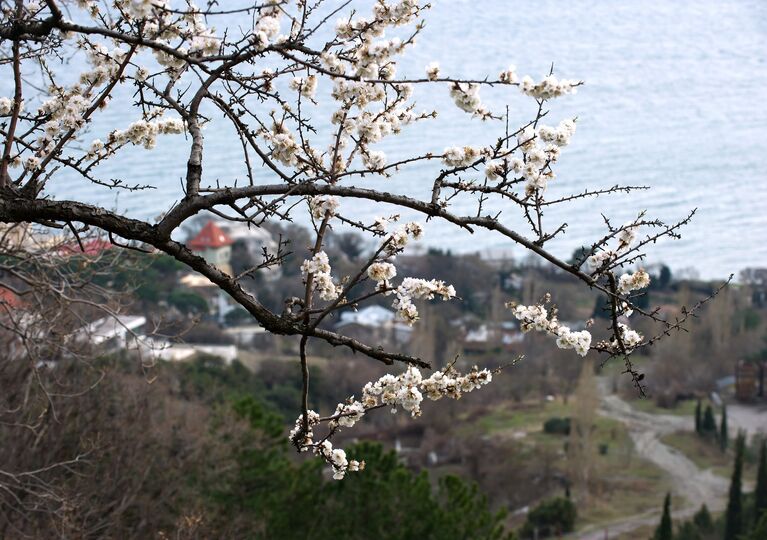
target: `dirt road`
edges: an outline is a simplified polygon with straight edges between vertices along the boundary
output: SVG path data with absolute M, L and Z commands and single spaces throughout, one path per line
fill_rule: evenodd
M 607 381 L 599 381 L 603 393 L 600 414 L 617 420 L 625 424 L 640 456 L 652 462 L 665 471 L 671 479 L 675 493 L 685 498 L 685 505 L 672 513 L 675 519 L 688 518 L 697 511 L 704 502 L 712 512 L 721 510 L 725 507 L 728 488 L 728 481 L 708 471 L 702 471 L 688 458 L 674 449 L 662 443 L 659 439 L 664 435 L 677 430 L 693 430 L 693 419 L 671 415 L 657 415 L 645 413 L 636 410 L 616 395 L 606 393 Z M 657 509 L 623 519 L 613 523 L 580 531 L 573 537 L 585 540 L 602 540 L 606 538 L 619 538 L 621 534 L 645 526 L 657 523 L 660 516 L 660 501 Z M 767 416 L 756 417 L 749 423 L 751 428 L 756 428 L 762 419 L 767 419 Z

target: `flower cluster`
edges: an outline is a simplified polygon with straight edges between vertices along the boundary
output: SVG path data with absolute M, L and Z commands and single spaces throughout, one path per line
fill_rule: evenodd
M 638 226 L 631 223 L 628 223 L 623 225 L 616 235 L 618 245 L 615 250 L 611 249 L 604 249 L 588 257 L 587 264 L 592 271 L 602 271 L 620 256 L 628 250 L 636 239 L 638 231 Z
M 393 264 L 386 262 L 382 262 L 378 261 L 370 265 L 367 271 L 369 277 L 376 282 L 387 282 L 396 276 L 396 269 Z
M 512 307 L 512 313 L 520 322 L 520 328 L 524 333 L 532 330 L 541 331 L 556 337 L 557 346 L 562 349 L 574 349 L 579 356 L 587 356 L 593 336 L 587 330 L 573 331 L 567 326 L 560 324 L 555 313 L 550 316 L 546 308 L 541 304 L 532 306 L 516 305 Z
M 331 274 L 331 269 L 327 254 L 323 251 L 318 251 L 312 258 L 303 262 L 301 266 L 301 270 L 305 280 L 312 276 L 313 287 L 318 291 L 321 299 L 327 301 L 331 301 L 336 299 L 342 289 L 334 284 Z
M 473 113 L 477 113 L 483 110 L 480 96 L 479 95 L 480 85 L 475 83 L 452 83 L 450 90 L 450 96 L 458 107 L 466 112 Z
M 483 157 L 484 152 L 477 148 L 469 146 L 463 147 L 449 147 L 444 150 L 443 157 L 442 159 L 444 164 L 451 167 L 463 167 L 471 165 Z
M 574 94 L 577 90 L 578 82 L 565 79 L 558 80 L 554 75 L 549 75 L 536 84 L 530 76 L 525 76 L 522 80 L 520 86 L 521 91 L 526 94 L 537 99 L 546 100 L 568 94 Z
M 318 196 L 310 197 L 309 203 L 310 211 L 313 218 L 318 219 L 323 219 L 328 215 L 331 217 L 335 215 L 339 206 L 339 202 L 337 197 L 329 195 L 322 195 Z
M 638 231 L 638 227 L 627 222 L 621 229 L 617 236 L 617 240 L 619 241 L 618 251 L 626 249 L 632 245 L 636 238 Z
M 557 127 L 545 126 L 541 126 L 538 130 L 538 136 L 543 141 L 560 147 L 568 145 L 572 136 L 576 130 L 576 124 L 574 119 L 565 119 L 559 123 Z
M 366 168 L 373 170 L 379 170 L 386 166 L 386 154 L 381 151 L 366 151 L 362 157 L 363 163 Z
M 374 19 L 360 17 L 355 19 L 338 19 L 336 26 L 336 35 L 343 40 L 350 40 L 355 37 L 374 37 L 383 35 L 385 28 L 390 25 L 397 26 L 405 25 L 412 21 L 418 11 L 418 4 L 416 0 L 401 0 L 390 5 L 382 2 L 375 3 L 373 13 Z
M 493 372 L 487 369 L 480 370 L 476 365 L 465 375 L 460 373 L 451 365 L 425 378 L 416 367 L 410 366 L 402 373 L 398 375 L 386 374 L 374 382 L 369 382 L 363 387 L 361 400 L 351 398 L 346 402 L 338 405 L 334 413 L 328 420 L 329 434 L 319 442 L 314 442 L 314 428 L 321 422 L 321 417 L 316 412 L 309 410 L 307 416 L 307 426 L 305 431 L 303 414 L 299 415 L 289 435 L 289 440 L 302 452 L 311 449 L 331 465 L 334 479 L 342 479 L 347 472 L 354 472 L 364 469 L 364 463 L 347 459 L 345 451 L 341 449 L 334 449 L 328 438 L 340 428 L 350 428 L 360 421 L 367 411 L 384 406 L 390 407 L 392 413 L 396 413 L 398 407 L 408 412 L 414 417 L 421 416 L 421 404 L 425 396 L 434 401 L 445 397 L 456 399 L 491 382 Z
M 421 405 L 424 394 L 430 399 L 435 401 L 445 397 L 456 399 L 460 398 L 462 394 L 470 392 L 492 381 L 492 372 L 486 369 L 480 370 L 475 366 L 468 374 L 462 375 L 451 366 L 443 370 L 433 373 L 429 378 L 424 378 L 419 370 L 413 366 L 409 366 L 406 371 L 398 376 L 387 374 L 381 377 L 378 381 L 367 383 L 363 389 L 361 404 L 367 409 L 383 405 L 390 406 L 393 413 L 400 407 L 408 412 L 414 417 L 421 415 Z
M 641 344 L 643 337 L 640 333 L 632 329 L 625 324 L 621 323 L 618 323 L 621 341 L 626 351 L 629 352 Z M 620 350 L 620 346 L 616 338 L 611 343 L 612 348 L 616 351 Z
M 117 0 L 115 3 L 117 7 L 124 10 L 131 18 L 139 20 L 152 18 L 157 16 L 160 11 L 170 8 L 170 4 L 168 0 Z
M 402 251 L 406 247 L 411 237 L 414 240 L 419 240 L 423 234 L 423 227 L 417 222 L 409 222 L 400 227 L 386 237 L 384 248 L 389 255 L 394 255 Z M 377 218 L 375 226 L 378 230 L 385 231 L 390 220 L 383 218 Z
M 290 431 L 289 436 L 290 441 L 299 448 L 300 451 L 306 451 L 314 444 L 313 437 L 313 428 L 320 423 L 320 415 L 312 410 L 308 410 L 307 419 L 307 428 L 305 431 L 303 424 L 304 418 L 303 413 L 298 417 L 295 423 L 294 428 Z
M 502 83 L 509 84 L 516 84 L 518 80 L 518 77 L 516 73 L 516 66 L 512 65 L 506 70 L 502 71 L 499 75 L 499 79 Z
M 490 180 L 497 180 L 502 176 L 507 174 L 510 172 L 518 173 L 522 171 L 525 165 L 523 160 L 518 158 L 504 158 L 503 160 L 490 162 L 486 165 L 485 172 L 485 176 Z
M 301 452 L 312 450 L 332 467 L 333 479 L 343 479 L 346 473 L 364 470 L 365 461 L 349 460 L 344 449 L 334 449 L 332 444 L 327 437 L 318 443 L 314 443 L 314 429 L 320 422 L 320 416 L 315 411 L 309 410 L 307 416 L 307 427 L 304 431 L 303 413 L 298 417 L 293 428 L 290 432 L 289 439 Z M 334 421 L 340 423 L 341 417 Z M 364 414 L 364 408 L 358 414 Z M 336 415 L 340 414 L 337 409 Z
M 514 158 L 506 158 L 501 162 L 488 163 L 486 170 L 486 176 L 493 181 L 510 170 L 521 174 L 526 181 L 525 191 L 528 196 L 532 196 L 545 190 L 549 181 L 556 178 L 550 166 L 559 159 L 561 147 L 568 145 L 576 127 L 574 120 L 565 119 L 557 127 L 541 126 L 537 131 L 530 126 L 520 131 L 517 135 L 518 144 L 524 154 L 524 159 Z
M 110 133 L 108 137 L 108 142 L 122 145 L 129 142 L 135 145 L 141 145 L 147 149 L 151 149 L 155 147 L 157 136 L 159 134 L 175 134 L 182 133 L 184 129 L 184 124 L 182 120 L 178 118 L 161 119 L 152 121 L 140 120 L 133 123 L 129 126 L 127 130 L 116 130 Z
M 650 283 L 650 277 L 648 273 L 642 269 L 632 274 L 626 273 L 621 275 L 618 281 L 618 285 L 617 289 L 620 294 L 626 294 L 634 290 L 642 289 L 648 287 Z
M 304 78 L 299 77 L 293 78 L 290 84 L 290 88 L 294 90 L 299 91 L 302 96 L 312 99 L 315 95 L 318 83 L 318 78 L 314 75 L 309 75 L 308 77 Z
M 264 134 L 266 140 L 270 142 L 272 149 L 271 156 L 284 165 L 289 166 L 295 166 L 298 162 L 298 152 L 300 148 L 293 136 L 283 125 L 275 125 L 272 130 Z
M 12 110 L 14 100 L 7 97 L 0 97 L 0 116 L 5 116 L 10 114 Z
M 42 103 L 38 110 L 38 114 L 46 117 L 47 121 L 43 126 L 46 134 L 53 135 L 59 132 L 62 128 L 67 129 L 77 129 L 83 126 L 85 122 L 83 115 L 91 104 L 90 100 L 82 94 L 82 89 L 77 85 L 68 91 L 61 89 L 52 89 L 56 92 L 57 96 Z
M 332 443 L 328 440 L 325 440 L 315 447 L 315 452 L 331 465 L 334 479 L 339 480 L 343 479 L 347 472 L 355 472 L 364 470 L 365 465 L 364 461 L 359 462 L 356 460 L 348 460 L 344 449 L 333 449 Z
M 440 280 L 428 280 L 410 277 L 406 277 L 395 291 L 396 297 L 392 304 L 398 315 L 411 325 L 420 318 L 417 308 L 413 303 L 413 299 L 432 299 L 436 296 L 440 296 L 445 301 L 449 300 L 455 297 L 456 293 L 454 287 Z
M 103 45 L 92 45 L 87 54 L 87 59 L 92 68 L 80 74 L 80 82 L 91 87 L 95 87 L 105 83 L 115 77 L 119 71 L 121 64 L 124 60 L 127 52 L 119 48 L 110 50 Z
M 261 16 L 256 24 L 255 32 L 251 39 L 255 44 L 261 48 L 265 48 L 271 41 L 276 42 L 280 41 L 280 17 L 282 12 L 276 4 L 273 8 L 261 11 Z
M 440 74 L 440 68 L 438 62 L 432 62 L 427 65 L 425 70 L 428 79 L 433 81 L 438 79 Z

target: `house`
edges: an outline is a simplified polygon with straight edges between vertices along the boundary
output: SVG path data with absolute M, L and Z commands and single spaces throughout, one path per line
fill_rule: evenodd
M 58 247 L 58 252 L 64 256 L 72 256 L 83 255 L 87 257 L 94 258 L 113 248 L 113 244 L 108 240 L 101 238 L 94 238 L 81 243 L 72 243 L 64 244 Z
M 256 324 L 243 325 L 235 326 L 224 329 L 224 333 L 232 338 L 237 345 L 246 348 L 257 348 L 262 350 L 270 348 L 274 345 L 274 341 L 276 336 L 261 326 Z
M 482 354 L 490 351 L 511 350 L 516 345 L 520 344 L 524 339 L 524 334 L 518 329 L 518 325 L 516 321 L 500 321 L 498 322 L 486 322 L 479 325 L 472 329 L 467 330 L 463 338 L 462 347 L 465 355 L 478 354 Z
M 208 263 L 214 265 L 222 271 L 231 274 L 231 268 L 230 264 L 231 256 L 231 248 L 233 241 L 230 236 L 211 220 L 206 223 L 196 236 L 187 242 L 187 246 L 193 251 L 204 258 Z
M 0 309 L 6 309 L 11 310 L 19 308 L 22 306 L 22 302 L 18 295 L 11 290 L 5 287 L 0 282 Z
M 747 402 L 760 401 L 767 398 L 767 366 L 767 362 L 761 361 L 750 362 L 742 360 L 737 364 L 735 376 L 735 392 L 736 398 L 740 401 Z
M 341 313 L 339 322 L 335 325 L 335 329 L 343 334 L 365 342 L 386 342 L 400 344 L 409 342 L 412 332 L 412 328 L 404 322 L 398 319 L 394 311 L 378 305 L 371 305 L 357 311 L 345 311 Z
M 134 342 L 138 333 L 148 320 L 142 316 L 134 316 L 116 315 L 101 318 L 94 321 L 76 331 L 74 335 L 75 340 L 81 342 L 88 342 L 108 351 L 112 351 L 127 348 Z
M 184 343 L 173 343 L 148 337 L 143 337 L 136 345 L 135 349 L 139 351 L 141 355 L 150 357 L 156 360 L 161 360 L 173 362 L 179 362 L 191 360 L 198 354 L 203 354 L 220 358 L 228 365 L 238 358 L 238 348 L 234 345 L 208 344 Z
M 220 228 L 232 239 L 232 257 L 240 263 L 249 266 L 255 266 L 263 262 L 265 253 L 275 256 L 279 247 L 278 242 L 274 240 L 272 234 L 266 229 L 241 222 L 220 222 Z M 268 280 L 278 278 L 283 270 L 280 264 L 258 269 L 259 275 Z

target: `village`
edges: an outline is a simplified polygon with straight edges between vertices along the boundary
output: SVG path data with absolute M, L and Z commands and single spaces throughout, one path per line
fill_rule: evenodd
M 640 397 L 617 365 L 577 360 L 549 346 L 535 333 L 523 333 L 504 303 L 540 298 L 552 290 L 561 301 L 557 308 L 566 325 L 580 330 L 591 318 L 594 332 L 606 323 L 598 296 L 580 293 L 555 269 L 515 260 L 507 254 L 455 255 L 438 250 L 398 256 L 398 265 L 411 275 L 438 274 L 455 283 L 461 300 L 434 308 L 427 303 L 421 307 L 422 323 L 413 327 L 397 317 L 388 300 L 347 308 L 326 322 L 328 328 L 363 342 L 405 352 L 430 361 L 435 368 L 507 365 L 481 399 L 465 397 L 460 415 L 454 407 L 435 407 L 426 420 L 397 415 L 373 415 L 353 434 L 340 433 L 338 442 L 376 441 L 395 451 L 404 465 L 436 474 L 460 474 L 475 479 L 494 505 L 512 508 L 509 524 L 522 524 L 533 503 L 571 489 L 591 495 L 579 507 L 582 538 L 598 538 L 613 520 L 634 531 L 647 531 L 647 508 L 655 508 L 671 477 L 690 489 L 684 512 L 705 503 L 712 510 L 722 509 L 730 454 L 717 451 L 710 437 L 694 435 L 692 411 L 696 402 L 711 410 L 717 430 L 727 409 L 730 438 L 743 430 L 753 448 L 767 432 L 767 397 L 765 393 L 767 354 L 761 344 L 767 312 L 764 272 L 751 270 L 696 321 L 696 341 L 681 333 L 671 343 L 641 353 L 636 360 L 648 374 L 648 397 Z M 267 332 L 208 279 L 156 254 L 115 249 L 113 242 L 97 237 L 64 240 L 30 234 L 15 241 L 62 268 L 89 269 L 88 285 L 123 293 L 108 293 L 100 310 L 74 304 L 60 320 L 63 347 L 39 350 L 35 368 L 53 373 L 71 360 L 99 358 L 121 371 L 141 365 L 142 379 L 206 376 L 200 390 L 211 384 L 210 377 L 229 379 L 229 372 L 259 388 L 257 396 L 287 416 L 300 406 L 300 388 L 285 382 L 297 368 L 298 340 Z M 198 256 L 233 276 L 257 267 L 251 279 L 241 280 L 247 290 L 274 309 L 286 298 L 296 295 L 295 280 L 301 256 L 285 256 L 280 264 L 263 265 L 273 252 L 302 252 L 301 228 L 271 231 L 204 217 L 189 228 L 185 244 Z M 317 409 L 326 410 L 387 371 L 381 366 L 362 361 L 344 348 L 318 347 L 312 357 L 312 378 Z M 714 284 L 672 278 L 659 267 L 646 302 L 659 304 L 658 313 L 672 320 L 680 313 L 673 307 L 677 299 L 706 294 Z M 10 318 L 29 311 L 29 338 L 38 335 L 23 286 L 0 288 L 0 312 Z M 366 252 L 353 236 L 329 236 L 329 255 L 339 272 Z M 622 515 L 604 514 L 605 495 L 636 498 Z M 587 444 L 591 451 L 577 453 L 578 464 L 589 462 L 584 478 L 570 468 L 573 444 Z M 28 342 L 19 337 L 6 343 L 9 357 L 29 355 Z M 586 443 L 570 429 L 571 422 L 593 422 L 594 431 Z M 521 482 L 530 485 L 524 496 L 508 491 L 504 486 Z M 504 455 L 518 467 L 494 461 L 491 455 Z M 700 480 L 689 482 L 678 475 L 684 471 Z M 342 372 L 345 377 L 333 380 L 328 374 Z M 593 482 L 596 474 L 612 480 Z M 631 478 L 647 474 L 641 483 Z
M 166 299 L 155 302 L 130 301 L 118 311 L 83 315 L 82 325 L 69 329 L 71 342 L 87 345 L 102 354 L 132 354 L 149 361 L 188 361 L 200 354 L 219 358 L 227 364 L 248 358 L 254 367 L 262 357 L 289 357 L 297 352 L 295 340 L 272 334 L 252 322 L 247 313 L 204 276 L 172 265 L 160 272 L 164 283 L 173 289 Z M 481 298 L 464 298 L 470 306 L 451 312 L 442 329 L 433 321 L 425 320 L 425 329 L 418 330 L 397 317 L 395 311 L 385 304 L 352 305 L 329 323 L 332 329 L 361 341 L 425 356 L 434 356 L 434 343 L 424 348 L 424 342 L 438 340 L 440 353 L 469 363 L 491 356 L 510 358 L 524 354 L 530 346 L 516 319 L 503 308 L 504 299 L 544 294 L 537 280 L 558 288 L 558 276 L 541 268 L 526 268 L 517 264 L 505 253 L 501 258 L 486 253 L 482 258 L 470 258 L 498 285 Z M 267 258 L 281 247 L 282 237 L 276 238 L 267 230 L 233 222 L 206 218 L 197 220 L 195 229 L 190 229 L 186 244 L 197 255 L 229 274 Z M 712 380 L 718 391 L 724 390 L 744 404 L 766 400 L 767 359 L 741 358 L 735 361 L 729 374 L 719 371 Z M 92 238 L 79 243 L 29 235 L 14 240 L 40 252 L 52 252 L 63 260 L 78 258 L 95 261 L 115 247 L 113 243 L 101 238 Z M 280 281 L 286 272 L 296 273 L 288 265 L 274 264 L 259 268 L 257 278 L 243 283 L 260 300 L 267 292 L 282 291 Z M 745 298 L 753 311 L 767 308 L 767 282 L 764 278 L 765 271 L 751 269 L 745 274 L 749 281 L 747 292 L 741 287 L 739 304 Z M 590 314 L 590 306 L 562 310 L 574 316 L 565 323 L 575 330 L 583 328 L 589 315 L 600 317 L 598 304 Z M 9 288 L 1 288 L 0 303 L 5 309 L 21 308 L 23 300 Z M 172 319 L 188 319 L 188 328 L 179 336 L 156 331 Z M 400 259 L 417 270 L 428 257 L 423 254 Z M 678 314 L 669 302 L 658 309 L 664 317 L 672 318 Z M 584 304 L 584 299 L 571 299 L 573 304 Z M 545 278 L 531 280 L 530 274 Z

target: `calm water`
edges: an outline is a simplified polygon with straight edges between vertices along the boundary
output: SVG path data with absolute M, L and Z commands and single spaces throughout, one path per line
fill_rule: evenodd
M 553 61 L 558 75 L 587 81 L 579 93 L 552 103 L 551 122 L 567 116 L 579 116 L 578 131 L 571 145 L 564 150 L 553 194 L 615 184 L 652 185 L 652 191 L 573 204 L 547 214 L 548 224 L 569 223 L 566 235 L 551 246 L 564 257 L 584 241 L 604 234 L 601 211 L 621 223 L 643 208 L 665 220 L 675 220 L 697 206 L 699 213 L 680 241 L 666 241 L 651 248 L 649 262 L 665 261 L 676 270 L 694 266 L 704 278 L 723 276 L 747 266 L 767 266 L 767 4 L 764 0 L 688 1 L 645 0 L 641 2 L 581 1 L 446 0 L 434 2 L 422 39 L 400 65 L 400 74 L 421 76 L 428 61 L 438 60 L 445 75 L 496 74 L 512 62 L 520 73 L 539 78 Z M 181 195 L 180 182 L 187 145 L 165 138 L 152 153 L 133 152 L 100 168 L 100 174 L 158 186 L 151 192 L 119 194 L 62 176 L 52 188 L 59 198 L 80 197 L 144 217 L 154 217 Z M 477 144 L 494 141 L 503 126 L 474 122 L 451 105 L 445 89 L 435 94 L 418 94 L 420 110 L 437 107 L 446 114 L 381 145 L 391 161 L 415 150 L 440 152 L 449 144 Z M 205 180 L 243 178 L 239 149 L 221 122 L 214 122 L 206 131 Z M 461 251 L 509 248 L 510 244 L 492 234 L 465 235 L 436 222 L 429 225 L 425 242 Z M 434 166 L 414 167 L 388 182 L 388 188 L 418 195 L 427 191 L 435 171 Z M 501 92 L 483 92 L 484 100 L 500 112 L 508 102 L 516 122 L 523 123 L 533 112 L 531 103 L 506 88 Z M 103 137 L 107 127 L 126 127 L 135 117 L 118 104 L 94 125 L 93 136 Z M 380 206 L 360 200 L 353 216 L 368 219 L 386 212 Z M 325 123 L 332 109 L 321 107 L 312 111 L 313 118 Z M 523 231 L 522 220 L 509 220 Z

